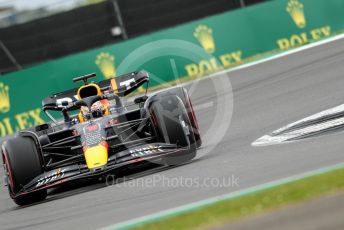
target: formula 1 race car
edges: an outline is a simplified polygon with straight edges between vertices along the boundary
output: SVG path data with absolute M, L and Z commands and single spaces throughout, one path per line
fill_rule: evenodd
M 6 182 L 11 198 L 19 205 L 24 205 L 43 200 L 47 197 L 47 189 L 72 181 L 84 178 L 92 178 L 148 161 L 168 165 L 178 165 L 189 161 L 195 157 L 197 149 L 202 143 L 197 122 L 188 93 L 184 88 L 178 87 L 157 93 L 151 96 L 146 95 L 135 98 L 131 105 L 123 105 L 123 98 L 146 83 L 148 88 L 149 77 L 146 72 L 140 71 L 127 74 L 96 83 L 88 83 L 89 78 L 95 77 L 95 73 L 72 79 L 76 82 L 82 81 L 85 83 L 81 87 L 52 95 L 42 101 L 42 109 L 53 121 L 30 129 L 22 131 L 6 140 L 1 147 Z M 53 115 L 62 114 L 63 118 L 56 120 Z M 135 109 L 127 109 L 132 105 Z

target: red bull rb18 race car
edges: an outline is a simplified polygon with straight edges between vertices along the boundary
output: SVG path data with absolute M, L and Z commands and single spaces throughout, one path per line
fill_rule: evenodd
M 1 152 L 4 168 L 6 184 L 11 198 L 19 205 L 24 205 L 43 200 L 47 197 L 47 190 L 75 180 L 100 176 L 118 170 L 124 169 L 139 163 L 147 161 L 168 165 L 178 165 L 192 160 L 202 143 L 195 114 L 187 91 L 181 87 L 172 88 L 155 94 L 151 96 L 146 95 L 135 98 L 133 104 L 135 109 L 128 109 L 129 106 L 123 103 L 123 98 L 146 83 L 148 87 L 149 77 L 146 72 L 141 71 L 127 74 L 96 83 L 88 83 L 89 78 L 95 77 L 95 73 L 72 79 L 76 82 L 83 81 L 83 86 L 50 96 L 43 100 L 42 109 L 53 121 L 21 132 L 5 140 L 1 147 Z M 56 120 L 53 115 L 57 113 L 62 114 L 63 119 Z

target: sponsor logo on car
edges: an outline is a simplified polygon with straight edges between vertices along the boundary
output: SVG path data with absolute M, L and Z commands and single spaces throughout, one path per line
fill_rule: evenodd
M 41 186 L 49 183 L 61 178 L 63 178 L 65 170 L 60 168 L 61 169 L 58 169 L 50 174 L 44 177 L 39 179 L 37 183 L 36 187 L 40 187 Z
M 129 150 L 130 153 L 132 157 L 139 157 L 144 156 L 161 152 L 165 152 L 161 149 L 161 146 L 155 145 L 148 145 L 147 147 L 139 148 L 137 148 Z

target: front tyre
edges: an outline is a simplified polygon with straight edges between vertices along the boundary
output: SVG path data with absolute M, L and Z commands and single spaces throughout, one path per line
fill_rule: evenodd
M 186 109 L 190 122 L 192 129 L 190 130 L 194 135 L 197 148 L 201 147 L 202 143 L 202 141 L 196 116 L 194 111 L 193 108 L 190 97 L 186 89 L 182 87 L 175 87 L 162 92 L 158 93 L 159 96 L 166 96 L 175 95 L 179 97 L 182 101 Z
M 45 189 L 39 190 L 35 192 L 26 194 L 24 195 L 16 196 L 21 190 L 23 186 L 27 184 L 39 175 L 43 173 L 39 152 L 35 142 L 34 138 L 30 136 L 26 136 L 19 134 L 19 135 L 9 139 L 3 144 L 2 149 L 2 154 L 5 171 L 8 181 L 8 187 L 10 195 L 16 204 L 21 205 L 25 205 L 44 200 L 47 196 L 47 190 Z
M 159 141 L 172 144 L 177 144 L 179 150 L 174 153 L 164 157 L 164 163 L 167 165 L 179 165 L 187 162 L 193 159 L 196 155 L 196 144 L 195 137 L 192 131 L 192 127 L 185 107 L 182 101 L 178 96 L 172 95 L 168 95 L 164 96 L 158 97 L 156 101 L 152 104 L 150 111 L 152 118 L 154 124 L 155 121 L 157 128 L 157 134 Z

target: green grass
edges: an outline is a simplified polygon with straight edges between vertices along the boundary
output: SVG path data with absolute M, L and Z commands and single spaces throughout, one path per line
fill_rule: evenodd
M 133 229 L 139 230 L 143 229 L 147 230 L 174 229 L 187 229 L 204 228 L 221 225 L 250 215 L 257 214 L 273 210 L 283 206 L 305 201 L 319 197 L 323 195 L 328 194 L 342 190 L 344 190 L 344 169 L 338 169 L 333 171 L 292 182 L 273 188 L 237 198 L 231 200 L 223 201 L 198 209 L 188 213 L 184 213 L 176 216 L 137 226 Z

